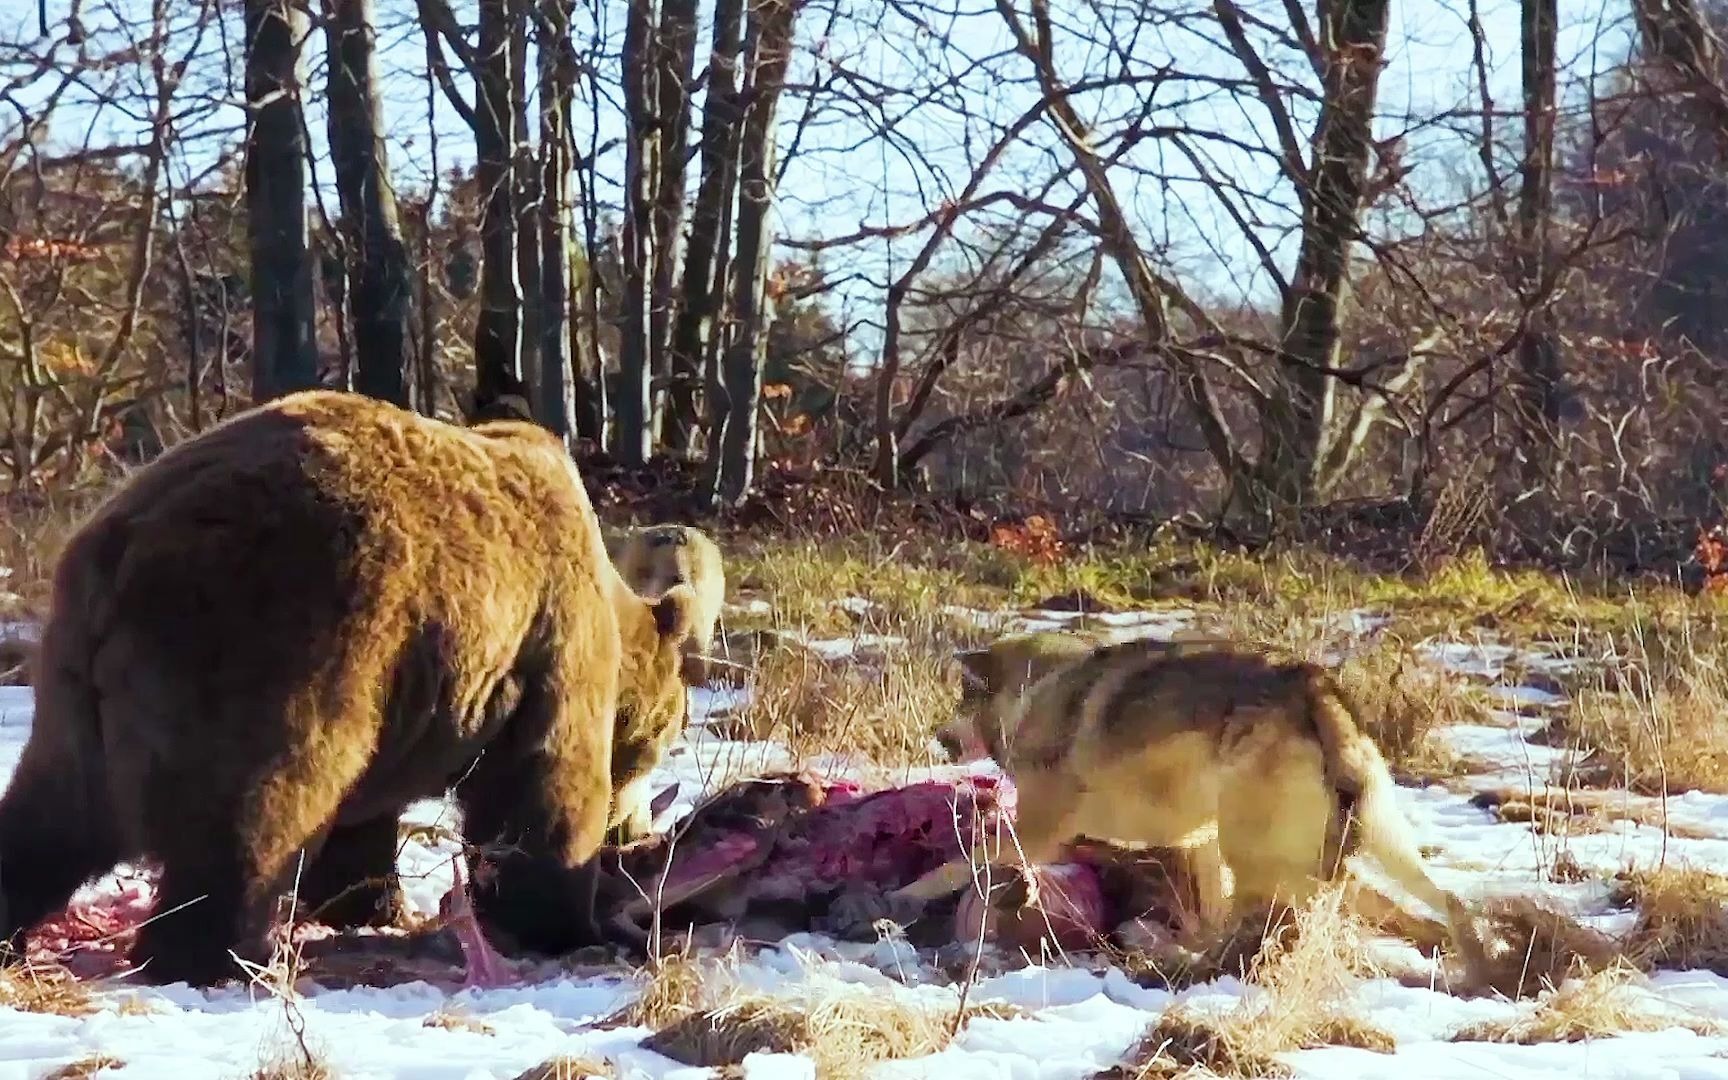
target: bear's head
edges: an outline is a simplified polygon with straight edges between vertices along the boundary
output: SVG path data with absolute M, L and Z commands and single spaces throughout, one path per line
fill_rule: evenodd
M 657 742 L 682 729 L 688 707 L 688 687 L 704 682 L 706 671 L 705 657 L 692 646 L 703 602 L 692 584 L 680 584 L 649 601 L 629 592 L 624 601 L 634 612 L 620 619 L 622 658 L 620 690 L 620 729 Z

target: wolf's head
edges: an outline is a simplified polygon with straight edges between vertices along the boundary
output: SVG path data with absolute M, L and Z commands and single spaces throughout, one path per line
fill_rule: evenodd
M 1103 641 L 1087 633 L 1068 631 L 1040 631 L 1007 636 L 984 648 L 956 653 L 961 675 L 961 696 L 954 716 L 938 730 L 934 738 L 951 760 L 961 762 L 988 756 L 1001 763 L 1003 748 L 1011 742 L 1017 710 L 1012 707 L 1036 682 L 1069 663 L 1087 656 Z

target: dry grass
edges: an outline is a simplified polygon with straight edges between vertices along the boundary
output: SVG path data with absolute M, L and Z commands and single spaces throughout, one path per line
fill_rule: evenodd
M 1633 872 L 1620 877 L 1615 899 L 1638 908 L 1638 920 L 1627 936 L 1626 953 L 1643 968 L 1665 966 L 1683 969 L 1703 968 L 1728 977 L 1728 878 L 1695 867 Z
M 1491 989 L 1514 1000 L 1536 994 L 1574 977 L 1590 976 L 1613 967 L 1621 958 L 1620 945 L 1610 937 L 1526 896 L 1489 899 L 1475 908 L 1485 931 L 1482 938 L 1489 951 L 1487 975 Z
M 651 962 L 643 972 L 647 977 L 637 998 L 600 1022 L 599 1027 L 641 1026 L 657 1030 L 700 1008 L 710 979 L 727 977 L 718 962 L 704 962 L 686 952 L 666 956 Z
M 1561 678 L 1573 703 L 1551 725 L 1549 742 L 1585 753 L 1600 786 L 1623 786 L 1639 794 L 1657 796 L 1694 790 L 1728 794 L 1728 726 L 1719 721 L 1728 711 L 1728 668 L 1722 660 L 1723 635 L 1715 612 L 1703 609 L 1635 621 L 1631 626 L 1601 636 L 1578 635 L 1583 655 L 1601 659 Z
M 1145 1080 L 1201 1074 L 1229 1077 L 1288 1077 L 1293 1072 L 1275 1058 L 1260 1053 L 1258 1049 L 1244 1044 L 1214 1017 L 1177 1004 L 1169 1008 L 1142 1036 L 1130 1053 L 1127 1061 L 1099 1074 L 1099 1078 Z
M 814 541 L 791 537 L 765 543 L 722 538 L 728 567 L 729 591 L 735 598 L 758 597 L 770 603 L 777 625 L 820 636 L 857 631 L 876 632 L 887 626 L 900 626 L 934 619 L 945 604 L 971 604 L 987 607 L 1002 604 L 1015 573 L 989 554 L 955 561 L 932 557 L 928 551 L 911 558 L 902 546 L 885 547 L 871 536 Z M 859 615 L 835 604 L 846 597 L 868 601 L 872 608 Z M 727 619 L 727 630 L 749 628 L 750 618 Z
M 140 1016 L 153 1015 L 160 1011 L 156 1005 L 149 999 L 137 994 L 132 994 L 118 1001 L 116 1005 L 116 1013 L 121 1016 Z
M 817 970 L 786 993 L 766 994 L 741 986 L 729 964 L 676 956 L 657 962 L 638 1000 L 604 1022 L 602 1026 L 639 1025 L 654 1029 L 642 1046 L 688 1065 L 718 1068 L 737 1065 L 752 1052 L 805 1054 L 812 1060 L 819 1078 L 859 1077 L 872 1063 L 931 1055 L 945 1048 L 956 1028 L 956 1009 L 928 1007 L 882 989 L 854 986 Z M 961 1022 L 980 1016 L 1002 1018 L 1018 1014 L 1010 1007 L 987 1003 L 967 1006 Z
M 0 1006 L 26 1012 L 72 1017 L 90 1015 L 99 1008 L 88 987 L 59 965 L 19 963 L 0 967 Z
M 1701 658 L 1687 670 L 1676 671 L 1659 684 L 1616 691 L 1600 689 L 1581 692 L 1561 724 L 1579 747 L 1591 751 L 1609 773 L 1608 779 L 1639 793 L 1655 796 L 1696 790 L 1719 794 L 1728 793 L 1728 726 L 1721 721 L 1728 712 L 1728 676 L 1713 658 Z
M 1343 889 L 1333 887 L 1295 915 L 1288 933 L 1268 942 L 1249 968 L 1247 980 L 1256 990 L 1231 1009 L 1220 1013 L 1203 1013 L 1179 1007 L 1168 1010 L 1143 1036 L 1125 1064 L 1104 1075 L 1119 1077 L 1150 1078 L 1190 1075 L 1195 1069 L 1222 1076 L 1256 1077 L 1289 1075 L 1275 1056 L 1293 1050 L 1342 1045 L 1389 1053 L 1396 1047 L 1393 1037 L 1352 1013 L 1352 994 L 1362 976 L 1376 972 L 1368 951 L 1366 925 L 1342 906 Z
M 1538 572 L 1497 570 L 1478 551 L 1436 562 L 1430 572 L 1394 574 L 1368 572 L 1343 559 L 1300 549 L 1249 554 L 1167 537 L 1138 537 L 1121 543 L 1076 547 L 1057 563 L 1038 563 L 984 543 L 928 538 L 898 530 L 892 535 L 863 531 L 849 536 L 722 536 L 733 594 L 770 600 L 778 617 L 816 632 L 834 632 L 879 618 L 892 623 L 927 617 L 947 604 L 993 607 L 1030 604 L 1054 595 L 1083 594 L 1110 608 L 1199 603 L 1274 609 L 1286 618 L 1358 606 L 1391 611 L 1407 629 L 1425 634 L 1485 625 L 1524 633 L 1623 628 L 1630 618 L 1689 613 L 1695 608 L 1675 591 L 1637 587 L 1629 599 L 1624 581 L 1582 583 Z M 53 492 L 32 504 L 17 498 L 0 513 L 0 565 L 16 572 L 8 586 L 20 599 L 0 605 L 0 618 L 45 607 L 50 568 L 71 529 L 112 489 L 114 478 L 75 490 Z M 857 596 L 879 605 L 874 613 L 860 618 L 834 606 L 835 598 Z
M 1681 1028 L 1706 1036 L 1720 1033 L 1720 1025 L 1704 1018 L 1653 1010 L 1649 999 L 1631 993 L 1637 973 L 1628 966 L 1618 965 L 1598 972 L 1549 993 L 1534 1010 L 1512 1019 L 1471 1024 L 1451 1034 L 1450 1041 L 1508 1043 L 1523 1045 L 1577 1042 L 1635 1032 L 1652 1032 Z
M 114 1056 L 105 1054 L 93 1055 L 62 1065 L 43 1075 L 40 1080 L 84 1080 L 109 1069 L 122 1069 L 126 1066 L 124 1061 Z
M 560 1056 L 535 1065 L 517 1075 L 513 1080 L 582 1080 L 586 1078 L 602 1078 L 610 1080 L 618 1075 L 615 1068 L 609 1061 L 597 1061 L 593 1058 Z
M 1226 1077 L 1287 1077 L 1294 1073 L 1268 1051 L 1259 1039 L 1244 1039 L 1235 1023 L 1221 1022 L 1215 1017 L 1180 1005 L 1171 1007 L 1149 1028 L 1131 1053 L 1129 1062 L 1104 1072 L 1101 1077 L 1147 1080 L 1203 1075 Z M 1394 1053 L 1397 1044 L 1391 1035 L 1359 1018 L 1334 1013 L 1303 1032 L 1304 1040 L 1278 1051 L 1344 1046 L 1384 1053 Z
M 251 1080 L 333 1080 L 336 1074 L 325 1064 L 319 1060 L 291 1057 L 284 1060 L 272 1060 L 262 1065 L 251 1074 Z
M 1453 725 L 1493 723 L 1492 715 L 1481 695 L 1462 679 L 1437 668 L 1400 643 L 1390 639 L 1361 655 L 1342 662 L 1336 674 L 1369 735 L 1374 739 L 1396 773 L 1426 780 L 1458 773 L 1461 764 L 1456 754 L 1434 735 L 1439 728 Z
M 710 1067 L 737 1065 L 752 1052 L 801 1053 L 813 1060 L 817 1077 L 854 1078 L 876 1062 L 922 1057 L 946 1048 L 954 1025 L 954 1011 L 911 1004 L 886 991 L 834 982 L 827 986 L 801 987 L 795 995 L 739 994 L 712 1007 L 689 1014 L 644 1040 L 643 1046 L 691 1066 Z M 968 1017 L 1000 1014 L 1000 1010 L 979 1006 L 967 1009 Z
M 1577 835 L 1611 830 L 1624 821 L 1664 830 L 1672 837 L 1712 839 L 1717 834 L 1665 820 L 1660 801 L 1627 793 L 1623 790 L 1545 785 L 1540 791 L 1511 787 L 1476 789 L 1470 801 L 1479 806 L 1492 809 L 1501 822 L 1528 823 L 1539 833 L 1559 835 Z
M 48 607 L 52 569 L 61 549 L 75 528 L 106 492 L 102 490 L 53 494 L 41 505 L 23 505 L 21 499 L 0 508 L 0 567 L 11 571 L 0 589 L 0 619 L 41 616 Z
M 305 1017 L 301 1011 L 299 985 L 305 970 L 305 961 L 300 946 L 293 941 L 290 929 L 301 909 L 297 878 L 294 886 L 279 903 L 271 956 L 266 964 L 239 961 L 247 974 L 251 989 L 275 1000 L 280 1006 L 281 1029 L 274 1040 L 267 1043 L 260 1069 L 253 1074 L 255 1080 L 330 1080 L 335 1075 L 323 1058 L 316 1041 L 308 1035 Z
M 1650 971 L 1657 967 L 1702 968 L 1728 975 L 1728 879 L 1695 868 L 1626 873 L 1617 880 L 1613 902 L 1638 908 L 1637 922 L 1623 937 L 1613 937 L 1584 925 L 1525 896 L 1489 900 L 1479 910 L 1492 947 L 1490 980 L 1494 991 L 1515 999 L 1548 992 L 1572 979 L 1590 980 L 1621 969 Z
M 931 739 L 935 726 L 953 712 L 958 692 L 950 652 L 914 640 L 904 647 L 891 647 L 881 663 L 850 657 L 830 660 L 797 645 L 764 650 L 753 669 L 751 702 L 738 714 L 717 726 L 732 738 L 778 740 L 800 759 L 832 752 L 856 753 L 879 765 L 926 764 L 931 761 Z

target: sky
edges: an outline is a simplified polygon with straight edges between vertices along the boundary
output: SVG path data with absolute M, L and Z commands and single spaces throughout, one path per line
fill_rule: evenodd
M 1027 62 L 1004 52 L 1010 41 L 992 0 L 952 0 L 946 19 L 907 0 L 822 0 L 802 18 L 792 79 L 807 82 L 831 58 L 856 75 L 903 92 L 928 87 L 928 101 L 891 101 L 895 138 L 878 138 L 864 114 L 825 107 L 807 131 L 777 193 L 777 228 L 782 237 L 810 241 L 913 220 L 960 189 L 998 127 L 1028 107 Z M 1471 68 L 1467 10 L 1442 0 L 1393 0 L 1387 66 L 1381 81 L 1377 136 L 1409 129 L 1406 162 L 1416 166 L 1408 183 L 1437 201 L 1475 169 L 1475 148 L 1437 122 L 1448 114 L 1480 109 Z M 1162 253 L 1194 291 L 1222 304 L 1266 299 L 1270 284 L 1237 225 L 1194 174 L 1163 139 L 1151 138 L 1141 143 L 1115 177 L 1149 248 Z M 426 74 L 424 43 L 408 0 L 378 0 L 380 60 L 390 163 L 403 188 L 422 188 L 431 171 L 473 162 L 472 136 Z M 1207 128 L 1210 171 L 1235 181 L 1239 207 L 1263 219 L 1253 232 L 1286 271 L 1293 262 L 1297 237 L 1288 189 L 1266 157 L 1230 147 L 1229 140 L 1264 144 L 1270 127 L 1254 103 L 1176 80 L 1157 100 L 1172 102 L 1150 114 L 1145 122 Z M 1242 68 L 1220 43 L 1206 3 L 1188 16 L 1141 1 L 1114 10 L 1110 24 L 1128 43 L 1129 72 L 1144 77 L 1166 65 L 1185 75 L 1239 76 Z M 1579 101 L 1585 79 L 1626 55 L 1632 27 L 1623 2 L 1563 3 L 1560 49 L 1566 98 Z M 915 232 L 894 240 L 878 239 L 823 254 L 823 268 L 844 280 L 838 299 L 868 337 L 885 282 L 903 271 L 925 234 Z M 169 61 L 195 54 L 178 100 L 227 91 L 230 62 L 236 85 L 241 44 L 237 2 L 200 38 L 190 30 L 194 0 L 170 0 L 176 23 L 166 50 Z M 1516 111 L 1519 90 L 1519 26 L 1516 0 L 1481 0 L 1491 94 L 1499 108 Z M 1104 69 L 1106 60 L 1071 29 L 1100 23 L 1105 0 L 1055 0 L 1059 64 L 1070 83 Z M 1046 124 L 1005 157 L 984 189 L 1031 193 L 1066 157 Z M 95 107 L 86 99 L 57 113 L 50 137 L 56 143 L 135 140 L 139 118 L 115 107 Z M 313 145 L 318 195 L 333 215 L 336 203 L 324 150 L 323 38 L 315 33 L 308 42 L 307 122 Z M 44 48 L 36 30 L 36 0 L 0 0 L 0 43 L 7 43 L 0 79 L 10 78 Z M 216 141 L 195 139 L 199 131 L 238 136 L 241 112 L 230 103 L 180 133 L 195 150 L 173 166 L 179 184 L 209 168 Z M 147 24 L 151 0 L 81 0 L 95 50 L 126 20 Z M 614 44 L 623 28 L 620 0 L 596 0 L 578 16 L 578 48 L 595 34 Z M 622 120 L 615 101 L 579 111 L 580 141 L 622 139 Z M 1130 99 L 1122 92 L 1085 95 L 1078 107 L 1106 133 Z M 781 99 L 781 132 L 788 138 L 809 96 L 794 92 Z M 1287 26 L 1279 0 L 1246 0 L 1247 15 Z M 616 207 L 619 151 L 604 159 L 612 177 L 599 196 Z M 958 72 L 949 88 L 931 87 L 928 71 Z M 71 0 L 48 0 L 51 20 L 63 20 Z M 1062 205 L 1079 189 L 1059 186 L 1045 200 Z M 1297 72 L 1296 58 L 1268 56 L 1279 71 Z M 51 78 L 17 98 L 32 108 Z M 134 63 L 116 69 L 135 82 L 149 73 Z M 706 59 L 707 25 L 699 29 L 698 70 Z M 473 21 L 473 1 L 455 5 L 459 19 Z M 471 101 L 472 80 L 459 72 L 456 82 Z M 1516 116 L 1500 119 L 1501 130 L 1516 134 Z

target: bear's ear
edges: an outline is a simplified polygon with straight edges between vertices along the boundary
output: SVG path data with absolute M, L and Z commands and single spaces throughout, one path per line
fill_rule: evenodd
M 988 693 L 992 690 L 990 655 L 989 650 L 961 650 L 954 655 L 960 667 L 963 688 Z
M 693 632 L 696 598 L 693 588 L 687 585 L 680 585 L 666 591 L 657 601 L 652 602 L 652 611 L 657 631 L 663 641 L 681 642 Z

